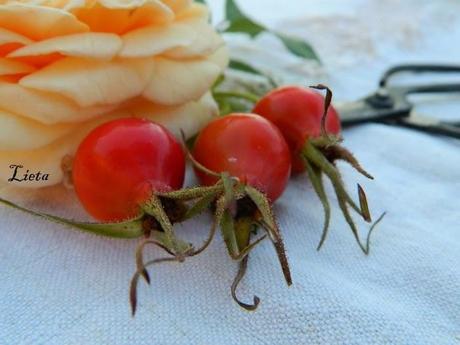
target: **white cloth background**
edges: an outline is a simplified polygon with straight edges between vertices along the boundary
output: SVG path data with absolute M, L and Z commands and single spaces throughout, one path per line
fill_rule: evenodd
M 374 182 L 365 181 L 345 165 L 341 165 L 346 182 L 353 191 L 358 180 L 365 186 L 375 216 L 386 210 L 389 214 L 373 237 L 371 256 L 363 257 L 338 209 L 334 206 L 330 237 L 320 253 L 315 251 L 322 225 L 322 209 L 305 176 L 296 177 L 276 207 L 288 251 L 294 282 L 290 289 L 285 286 L 272 246 L 266 241 L 251 255 L 249 271 L 238 292 L 241 297 L 250 301 L 255 292 L 263 301 L 255 313 L 244 312 L 231 300 L 229 289 L 237 267 L 227 256 L 221 238 L 217 238 L 206 253 L 183 264 L 158 266 L 152 270 L 153 283 L 150 289 L 141 284 L 139 310 L 136 318 L 131 318 L 128 301 L 128 283 L 134 269 L 133 252 L 137 241 L 118 241 L 67 230 L 60 226 L 35 219 L 10 209 L 0 207 L 0 345 L 72 345 L 275 344 L 460 344 L 460 142 L 403 129 L 372 124 L 345 131 L 346 146 L 355 152 L 363 164 L 376 178 Z M 311 75 L 311 67 L 284 52 L 277 41 L 262 36 L 256 45 L 234 37 L 231 44 L 237 54 L 253 58 L 253 62 L 306 83 L 321 80 L 335 88 L 337 100 L 351 100 L 373 90 L 382 70 L 394 63 L 412 61 L 460 62 L 460 5 L 458 1 L 397 0 L 373 1 L 252 0 L 242 3 L 245 10 L 266 23 L 306 38 L 315 44 L 324 62 L 324 74 Z M 13 190 L 3 190 L 3 194 L 32 206 L 65 215 L 83 218 L 84 214 L 71 194 L 60 187 L 38 192 L 17 193 Z M 435 103 L 422 102 L 421 112 L 460 119 L 459 99 L 449 98 Z M 196 243 L 204 236 L 210 217 L 204 216 L 181 227 L 181 232 Z M 220 11 L 222 1 L 211 2 L 216 11 Z M 359 223 L 364 232 L 368 226 Z

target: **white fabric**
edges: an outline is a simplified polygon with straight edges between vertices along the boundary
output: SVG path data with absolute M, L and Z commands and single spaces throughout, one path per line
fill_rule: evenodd
M 138 316 L 131 319 L 128 301 L 128 283 L 134 268 L 133 252 L 137 241 L 118 241 L 66 230 L 62 226 L 49 223 L 0 207 L 0 345 L 81 345 L 272 344 L 460 344 L 460 200 L 460 142 L 403 129 L 373 124 L 345 131 L 346 144 L 376 178 L 374 182 L 364 180 L 348 167 L 341 164 L 345 182 L 353 192 L 358 181 L 365 185 L 374 217 L 387 210 L 389 214 L 374 235 L 370 257 L 362 255 L 339 211 L 334 204 L 331 234 L 322 252 L 315 251 L 322 225 L 322 209 L 304 175 L 295 178 L 276 208 L 288 251 L 294 282 L 290 289 L 285 286 L 272 246 L 267 241 L 252 253 L 247 276 L 241 285 L 238 295 L 250 302 L 255 292 L 262 300 L 259 310 L 251 314 L 242 310 L 231 300 L 229 290 L 236 268 L 226 254 L 221 238 L 217 237 L 208 252 L 181 265 L 163 265 L 152 269 L 152 288 L 141 285 Z M 251 0 L 243 4 L 244 9 L 267 23 L 310 39 L 317 46 L 329 77 L 305 75 L 303 82 L 323 81 L 335 88 L 337 100 L 351 100 L 373 90 L 382 70 L 393 63 L 408 61 L 440 61 L 457 63 L 460 55 L 460 3 L 456 1 L 319 1 L 307 0 Z M 240 54 L 259 57 L 253 60 L 263 66 L 274 66 L 299 80 L 301 73 L 312 71 L 309 66 L 285 53 L 275 40 L 263 36 L 257 45 L 234 37 L 232 45 Z M 60 187 L 38 192 L 3 191 L 2 195 L 54 213 L 85 218 L 73 195 Z M 459 119 L 458 97 L 449 99 L 454 105 L 442 106 L 446 102 L 425 103 L 421 111 Z M 204 236 L 210 221 L 208 215 L 181 227 L 181 233 L 197 243 Z M 221 1 L 215 1 L 215 10 L 220 9 Z M 368 225 L 359 223 L 364 233 Z M 150 255 L 160 255 L 154 248 Z

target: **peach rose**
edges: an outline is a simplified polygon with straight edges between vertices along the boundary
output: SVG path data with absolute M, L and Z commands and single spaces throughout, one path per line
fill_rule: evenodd
M 208 22 L 208 9 L 190 0 L 50 0 L 0 1 L 0 182 L 6 182 L 11 176 L 10 164 L 21 165 L 32 173 L 40 172 L 49 176 L 47 181 L 16 182 L 22 187 L 39 187 L 60 183 L 64 176 L 61 166 L 62 159 L 73 154 L 84 136 L 95 126 L 115 118 L 130 116 L 147 118 L 163 124 L 177 134 L 182 128 L 189 137 L 193 135 L 217 113 L 217 108 L 208 91 L 228 63 L 228 54 L 223 41 Z

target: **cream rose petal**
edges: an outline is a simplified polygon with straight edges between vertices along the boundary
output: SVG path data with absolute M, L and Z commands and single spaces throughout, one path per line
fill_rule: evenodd
M 9 75 L 13 75 L 30 73 L 36 70 L 35 69 L 35 68 L 27 64 L 12 60 L 4 58 L 0 58 L 0 76 Z
M 125 58 L 140 57 L 146 57 L 160 54 L 169 49 L 180 46 L 186 46 L 192 44 L 196 39 L 196 33 L 186 25 L 178 23 L 174 23 L 166 26 L 151 26 L 132 31 L 122 37 L 124 44 L 120 56 Z
M 63 124 L 51 125 L 47 125 L 22 117 L 0 110 L 0 147 L 4 150 L 29 150 L 38 148 L 49 144 L 68 133 L 73 129 L 73 126 Z
M 81 122 L 112 111 L 118 104 L 114 104 L 105 106 L 97 106 L 84 108 L 80 107 L 74 102 L 60 95 L 26 88 L 20 85 L 4 82 L 0 82 L 0 109 L 20 115 L 45 124 L 53 124 L 63 122 L 69 123 L 74 122 Z
M 182 12 L 183 11 L 187 9 L 193 4 L 193 0 L 162 0 L 163 3 L 176 13 Z
M 61 161 L 64 156 L 74 154 L 79 144 L 88 133 L 94 128 L 103 123 L 114 119 L 133 115 L 135 109 L 138 117 L 147 118 L 162 124 L 178 136 L 181 129 L 186 133 L 187 137 L 191 137 L 213 117 L 217 114 L 217 107 L 211 96 L 207 94 L 201 100 L 176 107 L 162 107 L 157 105 L 149 104 L 143 100 L 136 100 L 127 108 L 119 110 L 102 118 L 97 119 L 83 124 L 74 130 L 68 135 L 61 138 L 47 146 L 34 150 L 24 151 L 0 151 L 0 182 L 6 182 L 11 176 L 11 169 L 8 167 L 12 164 L 21 164 L 32 172 L 40 171 L 49 174 L 49 180 L 37 182 L 17 183 L 21 187 L 33 188 L 53 185 L 61 182 L 63 178 L 63 174 L 61 170 Z
M 181 138 L 181 131 L 185 132 L 185 137 L 189 138 L 196 134 L 202 128 L 214 117 L 218 115 L 218 109 L 216 103 L 209 92 L 198 101 L 193 101 L 180 106 L 167 106 L 155 104 L 145 99 L 136 99 L 129 103 L 125 108 L 120 110 L 119 116 L 130 116 L 149 119 L 165 126 L 177 137 Z
M 185 46 L 178 47 L 168 50 L 164 55 L 168 57 L 179 59 L 198 57 L 203 57 L 211 54 L 225 44 L 223 39 L 209 23 L 194 19 L 181 22 L 188 26 L 190 31 L 195 33 L 195 39 L 192 43 Z
M 85 0 L 57 0 L 58 4 L 56 7 L 62 8 L 62 9 L 70 12 L 71 10 L 75 8 L 79 8 L 84 7 L 87 1 Z
M 33 41 L 26 37 L 18 34 L 16 32 L 10 31 L 0 27 L 0 45 L 11 43 L 19 43 L 23 45 L 26 45 L 32 43 Z
M 160 57 L 156 57 L 154 65 L 153 77 L 143 94 L 147 98 L 156 103 L 167 105 L 178 105 L 190 101 L 198 99 L 208 91 L 221 72 L 220 68 L 214 63 L 204 60 L 173 60 Z
M 185 20 L 194 19 L 198 19 L 204 23 L 205 23 L 209 22 L 210 14 L 208 6 L 201 4 L 197 3 L 193 3 L 191 6 L 176 14 L 176 20 L 180 21 Z
M 16 50 L 8 55 L 8 57 L 19 57 L 43 55 L 54 53 L 59 53 L 66 56 L 82 57 L 89 58 L 110 60 L 115 57 L 122 46 L 122 41 L 119 36 L 114 34 L 102 33 L 83 33 L 79 34 L 68 35 L 60 37 L 56 37 L 31 44 Z
M 166 10 L 167 7 L 159 0 L 97 0 L 97 3 L 107 8 L 114 9 L 134 9 L 142 7 L 147 5 L 154 6 L 161 9 Z
M 219 67 L 221 71 L 224 71 L 227 67 L 228 66 L 230 57 L 229 56 L 229 51 L 228 46 L 224 45 L 212 54 L 211 55 L 207 57 L 207 60 L 215 64 Z
M 107 1 L 96 1 L 87 6 L 70 10 L 78 19 L 88 25 L 92 31 L 99 32 L 107 32 L 119 34 L 123 34 L 137 28 L 150 25 L 156 25 L 168 23 L 174 20 L 174 12 L 168 7 L 158 0 L 122 1 L 105 0 Z
M 43 7 L 25 4 L 14 3 L 0 6 L 0 27 L 9 31 L 15 32 L 20 35 L 25 36 L 33 40 L 41 40 L 53 37 L 85 32 L 89 31 L 88 26 L 80 21 L 71 14 L 63 10 L 47 7 Z
M 58 61 L 20 80 L 20 85 L 44 91 L 55 92 L 66 96 L 72 99 L 83 107 L 87 107 L 97 105 L 103 105 L 119 103 L 138 95 L 144 90 L 146 83 L 151 77 L 153 66 L 153 59 L 136 59 L 120 60 L 109 62 L 105 62 L 86 59 L 68 57 Z

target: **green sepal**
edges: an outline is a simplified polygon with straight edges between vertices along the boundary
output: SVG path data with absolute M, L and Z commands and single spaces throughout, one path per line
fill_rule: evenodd
M 360 184 L 358 184 L 358 193 L 360 205 L 361 213 L 363 217 L 368 223 L 372 222 L 372 217 L 370 212 L 366 194 L 364 190 Z
M 271 206 L 265 194 L 262 193 L 252 186 L 247 185 L 245 188 L 247 194 L 257 207 L 262 216 L 262 220 L 260 223 L 269 235 L 274 245 L 285 279 L 288 285 L 292 285 L 292 280 L 289 265 L 280 231 L 272 211 Z
M 143 215 L 133 219 L 122 222 L 112 223 L 100 223 L 80 222 L 52 215 L 31 210 L 4 199 L 0 198 L 0 203 L 19 210 L 26 213 L 46 220 L 64 225 L 83 231 L 95 234 L 101 236 L 124 239 L 140 238 L 144 233 L 142 222 Z
M 192 187 L 179 190 L 165 193 L 157 193 L 156 195 L 159 197 L 164 197 L 169 199 L 185 201 L 189 201 L 194 200 L 206 195 L 213 193 L 217 193 L 223 191 L 222 183 L 218 183 L 214 185 L 207 187 Z
M 239 285 L 246 273 L 249 259 L 249 255 L 245 255 L 239 264 L 239 268 L 231 287 L 231 293 L 234 300 L 238 305 L 248 311 L 255 311 L 260 303 L 260 299 L 257 295 L 253 297 L 253 304 L 248 304 L 241 301 L 238 297 L 236 291 Z M 254 225 L 254 220 L 248 217 L 244 218 L 237 219 L 235 226 L 238 245 L 240 250 L 250 247 L 250 241 L 251 235 Z
M 228 208 L 235 199 L 234 188 L 234 181 L 228 173 L 225 172 L 221 174 L 221 179 L 223 183 L 224 191 L 224 201 L 225 199 L 224 208 Z
M 202 213 L 212 205 L 213 201 L 215 201 L 216 197 L 217 197 L 217 193 L 214 192 L 209 194 L 202 197 L 191 207 L 189 209 L 185 215 L 183 220 L 188 220 Z
M 238 243 L 235 232 L 235 227 L 234 220 L 229 210 L 224 210 L 224 211 L 220 220 L 220 226 L 223 238 L 228 250 L 229 255 L 233 258 L 239 256 L 239 250 Z
M 324 213 L 324 222 L 322 235 L 320 241 L 316 250 L 320 250 L 325 241 L 326 240 L 329 228 L 331 215 L 331 209 L 323 183 L 322 175 L 321 170 L 315 167 L 307 161 L 305 159 L 305 164 L 310 180 L 315 191 L 323 207 Z
M 171 251 L 175 255 L 181 256 L 186 254 L 186 252 L 182 251 L 178 240 L 175 235 L 174 231 L 173 226 L 169 218 L 164 209 L 160 198 L 155 195 L 142 205 L 144 212 L 148 214 L 154 218 L 159 224 L 161 228 L 164 232 L 164 237 L 165 247 Z

